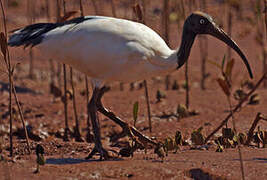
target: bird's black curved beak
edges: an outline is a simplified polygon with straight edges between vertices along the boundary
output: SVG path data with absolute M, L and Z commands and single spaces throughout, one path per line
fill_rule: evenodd
M 243 53 L 235 42 L 220 28 L 214 23 L 211 23 L 209 28 L 207 28 L 207 32 L 206 33 L 211 35 L 219 39 L 224 42 L 233 49 L 237 52 L 242 59 L 245 64 L 251 79 L 253 76 L 251 68 L 248 62 L 248 61 Z

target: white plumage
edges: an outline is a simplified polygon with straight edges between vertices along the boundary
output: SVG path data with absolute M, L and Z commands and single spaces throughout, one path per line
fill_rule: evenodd
M 70 65 L 97 81 L 102 83 L 113 81 L 130 82 L 145 79 L 154 76 L 169 73 L 175 70 L 177 66 L 177 52 L 170 49 L 159 35 L 154 31 L 148 27 L 142 24 L 127 20 L 108 17 L 92 16 L 86 16 L 90 19 L 77 24 L 74 23 L 58 27 L 50 31 L 45 34 L 42 43 L 38 44 L 37 48 L 41 50 L 44 55 Z M 14 32 L 15 35 L 21 31 Z M 11 39 L 9 43 L 13 43 Z

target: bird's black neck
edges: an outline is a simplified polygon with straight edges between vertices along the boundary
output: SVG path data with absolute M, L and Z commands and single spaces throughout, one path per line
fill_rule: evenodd
M 182 39 L 179 50 L 178 50 L 177 54 L 177 58 L 178 68 L 179 68 L 184 65 L 184 64 L 187 60 L 189 56 L 191 49 L 192 46 L 195 39 L 196 35 L 195 33 L 191 31 L 185 26 L 183 30 Z

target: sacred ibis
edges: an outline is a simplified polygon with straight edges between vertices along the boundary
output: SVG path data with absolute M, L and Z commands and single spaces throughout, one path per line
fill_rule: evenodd
M 100 16 L 90 16 L 80 17 L 61 23 L 41 23 L 30 25 L 14 31 L 10 37 L 8 43 L 11 46 L 18 46 L 31 47 L 35 46 L 43 52 L 47 57 L 51 57 L 63 63 L 68 64 L 92 78 L 93 89 L 93 94 L 89 103 L 88 108 L 93 126 L 93 130 L 95 137 L 95 147 L 88 157 L 92 157 L 95 153 L 100 152 L 100 158 L 108 159 L 108 152 L 102 147 L 99 124 L 97 120 L 96 112 L 98 111 L 108 117 L 123 128 L 124 133 L 134 134 L 139 140 L 156 145 L 152 140 L 142 134 L 133 127 L 131 127 L 111 112 L 103 107 L 101 100 L 102 96 L 106 92 L 105 83 L 116 81 L 125 82 L 131 82 L 146 79 L 155 76 L 164 75 L 173 72 L 182 66 L 187 60 L 189 56 L 191 48 L 197 34 L 208 34 L 219 39 L 235 50 L 242 59 L 245 64 L 251 79 L 253 76 L 250 66 L 245 56 L 234 41 L 220 28 L 218 27 L 210 16 L 202 12 L 194 12 L 185 20 L 180 47 L 172 51 L 157 33 L 143 24 L 123 19 Z

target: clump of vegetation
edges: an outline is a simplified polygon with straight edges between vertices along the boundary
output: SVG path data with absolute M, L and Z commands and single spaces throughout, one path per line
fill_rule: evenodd
M 44 148 L 39 144 L 37 144 L 35 151 L 37 157 L 36 161 L 37 165 L 36 171 L 35 169 L 34 173 L 39 173 L 40 171 L 40 167 L 38 166 L 42 165 L 41 166 L 45 165 L 46 159 L 45 161 L 44 154 Z

